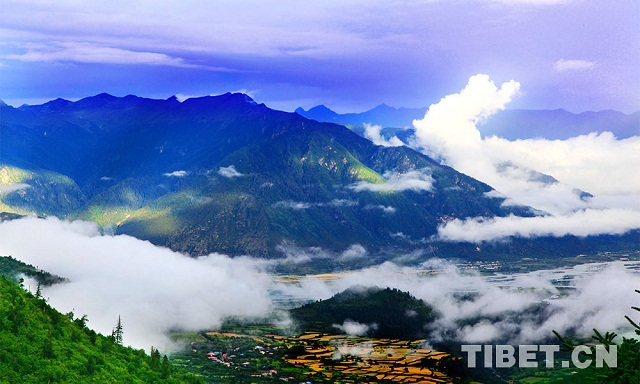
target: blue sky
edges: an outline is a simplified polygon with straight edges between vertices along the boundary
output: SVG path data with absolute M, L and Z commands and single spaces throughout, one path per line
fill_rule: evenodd
M 0 19 L 0 98 L 12 105 L 43 102 L 58 97 L 74 100 L 106 91 L 119 97 L 130 94 L 163 99 L 175 94 L 196 96 L 244 90 L 257 100 L 277 109 L 292 110 L 299 106 L 307 108 L 323 103 L 338 112 L 363 111 L 384 102 L 393 106 L 424 107 L 462 89 L 473 74 L 485 73 L 499 84 L 512 79 L 521 83 L 521 91 L 508 107 L 540 109 L 564 108 L 573 111 L 615 109 L 630 112 L 640 109 L 640 1 L 537 0 L 323 1 L 108 1 L 59 1 L 2 0 Z

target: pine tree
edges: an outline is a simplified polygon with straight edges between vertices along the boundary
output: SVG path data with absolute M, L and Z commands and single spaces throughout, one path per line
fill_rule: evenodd
M 625 315 L 625 317 L 629 322 L 635 329 L 635 333 L 638 335 L 640 335 L 640 324 L 633 321 L 630 317 Z M 636 311 L 640 312 L 640 308 L 639 307 L 631 306 L 633 307 L 630 307 Z M 640 294 L 640 290 L 636 290 L 634 291 Z
M 42 298 L 41 285 L 41 283 L 39 279 L 38 282 L 37 287 L 35 295 L 38 299 Z
M 150 358 L 150 366 L 152 370 L 157 371 L 160 367 L 161 361 L 161 356 L 159 350 L 155 348 L 152 345 L 151 349 Z
M 169 362 L 168 357 L 165 355 L 164 355 L 161 366 L 162 378 L 165 379 L 170 375 L 171 366 Z
M 123 328 L 121 320 L 121 316 L 119 315 L 118 319 L 117 324 L 113 330 L 112 332 L 112 336 L 115 343 L 122 345 L 123 343 Z

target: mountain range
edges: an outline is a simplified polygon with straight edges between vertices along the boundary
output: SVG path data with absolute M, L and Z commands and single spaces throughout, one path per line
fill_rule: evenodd
M 379 147 L 341 125 L 315 121 L 296 114 L 273 110 L 243 94 L 231 93 L 179 101 L 174 97 L 164 100 L 102 94 L 72 102 L 60 98 L 41 105 L 16 107 L 0 104 L 0 210 L 4 217 L 29 214 L 95 221 L 108 231 L 127 234 L 195 256 L 213 252 L 276 258 L 291 249 L 305 249 L 321 260 L 324 256 L 319 248 L 332 252 L 340 262 L 357 264 L 363 255 L 402 254 L 419 248 L 447 254 L 476 250 L 475 245 L 440 244 L 432 240 L 439 225 L 455 218 L 534 215 L 528 207 L 502 205 L 504 199 L 486 196 L 493 188 L 407 147 Z M 529 240 L 509 245 L 504 252 L 531 252 L 537 249 Z M 570 239 L 570 248 L 573 253 L 577 239 Z M 558 248 L 554 239 L 551 248 Z
M 540 138 L 564 140 L 569 138 L 594 132 L 611 131 L 617 138 L 622 139 L 640 134 L 640 111 L 628 114 L 613 110 L 606 110 L 595 112 L 572 113 L 563 109 L 549 110 L 536 110 L 513 109 L 499 111 L 478 126 L 483 136 L 499 136 L 510 140 Z M 413 121 L 423 119 L 428 108 L 396 108 L 382 104 L 372 109 L 361 113 L 338 114 L 322 104 L 307 110 L 298 107 L 295 112 L 301 115 L 314 120 L 347 125 L 360 135 L 364 135 L 363 124 L 378 125 L 384 128 L 381 133 L 387 140 L 394 135 L 406 143 L 409 137 L 413 135 Z

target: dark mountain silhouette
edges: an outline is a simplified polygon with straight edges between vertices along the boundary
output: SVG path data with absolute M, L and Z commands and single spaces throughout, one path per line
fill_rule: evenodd
M 195 98 L 180 103 L 177 99 L 155 100 L 133 96 L 119 97 L 103 94 L 73 102 L 59 99 L 38 106 L 0 107 L 0 180 L 3 184 L 0 196 L 0 213 L 23 215 L 29 213 L 95 221 L 117 233 L 128 234 L 193 255 L 221 252 L 233 255 L 278 256 L 286 246 L 321 247 L 337 254 L 357 243 L 367 248 L 367 261 L 380 254 L 395 256 L 420 248 L 439 256 L 460 256 L 505 253 L 524 255 L 539 251 L 533 240 L 512 243 L 507 247 L 489 245 L 476 252 L 476 246 L 433 242 L 438 226 L 455 218 L 532 215 L 528 207 L 502 207 L 503 199 L 486 197 L 491 187 L 405 147 L 386 148 L 374 145 L 343 126 L 311 120 L 297 114 L 272 110 L 241 93 Z M 351 266 L 368 262 L 348 256 L 340 261 Z M 573 238 L 565 251 L 571 253 L 577 248 Z

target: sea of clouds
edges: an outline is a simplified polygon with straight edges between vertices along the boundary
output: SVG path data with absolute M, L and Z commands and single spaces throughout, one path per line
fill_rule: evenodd
M 310 275 L 295 283 L 281 283 L 269 270 L 278 263 L 295 263 L 323 252 L 316 248 L 314 255 L 298 254 L 295 248 L 289 247 L 285 257 L 277 261 L 212 254 L 206 257 L 192 258 L 129 236 L 101 234 L 96 224 L 82 221 L 68 222 L 53 218 L 29 217 L 0 223 L 0 254 L 8 255 L 70 280 L 44 289 L 43 294 L 55 308 L 65 313 L 73 310 L 77 318 L 87 314 L 89 327 L 109 335 L 120 315 L 123 319 L 125 344 L 147 349 L 152 345 L 166 350 L 172 347 L 168 334 L 175 330 L 216 329 L 226 316 L 269 316 L 278 309 L 276 297 L 287 297 L 297 301 L 325 299 L 353 285 L 399 288 L 431 304 L 442 314 L 431 328 L 433 341 L 451 340 L 478 342 L 504 341 L 506 334 L 511 342 L 530 342 L 550 337 L 553 329 L 563 332 L 569 330 L 587 335 L 594 327 L 605 330 L 617 329 L 625 325 L 624 314 L 630 314 L 629 306 L 637 304 L 638 274 L 625 269 L 619 264 L 585 273 L 576 273 L 573 283 L 576 288 L 569 296 L 548 300 L 559 292 L 551 282 L 554 273 L 533 273 L 510 276 L 508 284 L 503 280 L 494 281 L 473 273 L 468 273 L 443 260 L 431 260 L 418 267 L 407 267 L 388 262 L 374 267 L 343 273 L 330 282 Z M 366 248 L 353 244 L 338 257 L 349 258 L 366 256 Z M 346 323 L 341 325 L 345 331 L 358 330 L 358 324 Z M 476 318 L 481 320 L 460 328 L 460 321 Z M 459 301 L 459 294 L 473 293 L 472 299 Z M 421 273 L 425 269 L 438 271 L 435 275 Z M 34 291 L 36 282 L 27 280 L 27 284 Z M 538 316 L 529 316 L 533 308 Z M 282 323 L 280 315 L 273 318 Z

